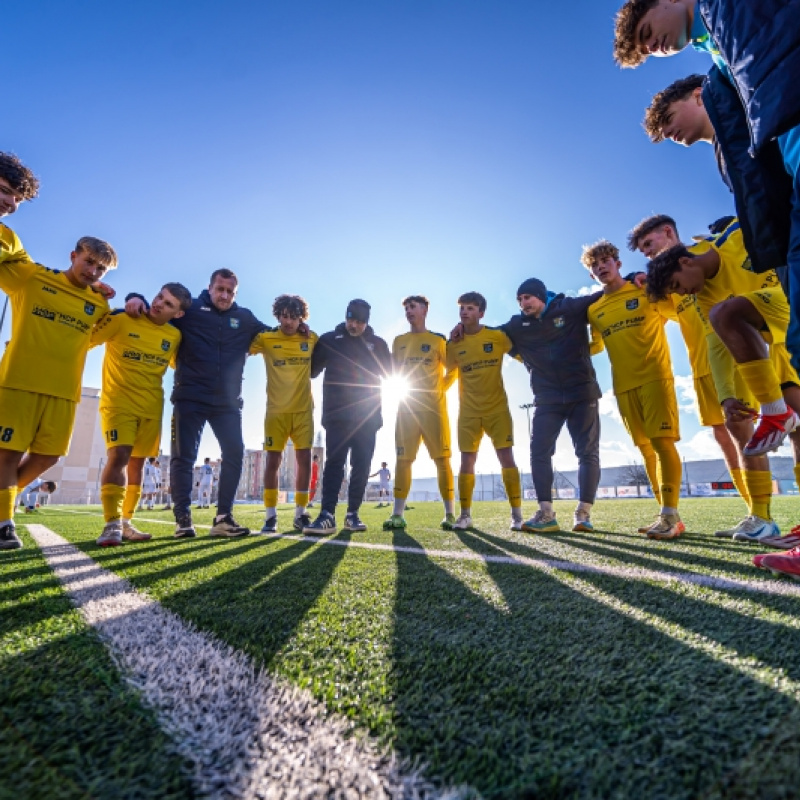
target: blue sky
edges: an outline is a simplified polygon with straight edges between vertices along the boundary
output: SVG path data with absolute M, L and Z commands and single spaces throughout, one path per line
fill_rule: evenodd
M 400 300 L 413 292 L 431 298 L 430 329 L 447 332 L 457 320 L 456 298 L 464 291 L 479 290 L 488 298 L 487 324 L 500 324 L 516 311 L 515 289 L 524 278 L 537 275 L 554 290 L 578 292 L 591 282 L 579 261 L 581 245 L 605 236 L 623 246 L 627 231 L 644 216 L 661 211 L 675 216 L 685 237 L 705 230 L 706 223 L 732 211 L 732 199 L 718 177 L 711 147 L 652 146 L 640 127 L 644 109 L 652 95 L 677 78 L 709 67 L 698 53 L 651 61 L 636 71 L 620 71 L 610 57 L 616 0 L 550 4 L 505 0 L 411 0 L 252 2 L 139 2 L 135 4 L 6 0 L 2 21 L 15 66 L 7 71 L 0 149 L 14 151 L 41 175 L 41 197 L 7 220 L 36 260 L 61 267 L 79 235 L 109 239 L 120 255 L 120 269 L 110 278 L 120 295 L 136 290 L 152 296 L 164 280 L 179 280 L 198 293 L 215 267 L 233 268 L 240 277 L 240 300 L 269 324 L 272 299 L 282 292 L 302 294 L 311 304 L 311 326 L 321 333 L 341 322 L 348 299 L 362 296 L 372 304 L 375 331 L 389 341 L 406 329 Z M 245 439 L 247 447 L 260 447 L 265 396 L 263 364 L 252 358 L 245 371 Z M 517 462 L 527 465 L 526 417 L 517 406 L 531 399 L 524 368 L 510 362 L 506 369 L 508 395 L 515 414 Z M 604 464 L 626 463 L 636 455 L 607 400 L 604 404 Z M 682 414 L 683 452 L 689 458 L 717 454 L 689 411 Z M 388 395 L 375 461 L 393 461 L 393 398 Z M 687 386 L 688 362 L 676 326 L 669 325 L 676 376 Z M 99 386 L 100 355 L 90 354 L 84 384 Z M 493 451 L 485 440 L 477 466 L 485 472 L 497 467 Z M 574 466 L 568 441 L 561 439 L 556 462 L 564 469 Z M 611 388 L 607 358 L 595 360 L 602 387 Z M 434 474 L 432 463 L 422 457 L 415 474 Z M 216 455 L 216 443 L 207 435 L 201 454 Z M 625 267 L 641 266 L 643 258 L 627 254 Z

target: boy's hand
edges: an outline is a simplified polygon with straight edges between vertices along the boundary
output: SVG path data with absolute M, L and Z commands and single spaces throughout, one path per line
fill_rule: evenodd
M 298 333 L 307 338 L 309 335 L 310 329 L 305 321 L 301 321 L 298 327 Z
M 137 297 L 133 297 L 126 302 L 125 307 L 125 313 L 134 318 L 139 318 L 146 310 L 146 306 L 143 300 Z
M 109 285 L 101 281 L 98 281 L 91 285 L 91 289 L 96 293 L 100 294 L 107 300 L 113 299 L 116 295 L 116 290 Z
M 753 418 L 757 415 L 755 411 L 735 398 L 728 398 L 721 403 L 726 420 L 733 421 L 740 421 Z
M 450 339 L 455 342 L 458 342 L 462 340 L 464 336 L 464 328 L 462 323 L 458 323 L 450 332 Z
M 636 287 L 643 290 L 646 286 L 647 279 L 646 273 L 642 272 L 637 272 L 633 277 L 633 282 Z

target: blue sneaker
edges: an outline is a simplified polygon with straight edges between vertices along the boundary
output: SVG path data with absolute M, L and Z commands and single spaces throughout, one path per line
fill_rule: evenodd
M 336 521 L 334 515 L 322 509 L 317 518 L 313 522 L 308 525 L 303 527 L 303 533 L 319 535 L 326 535 L 336 531 Z
M 745 518 L 737 527 L 732 537 L 734 541 L 753 542 L 757 542 L 763 539 L 780 536 L 780 531 L 776 523 L 772 520 L 768 520 L 752 515 Z
M 344 530 L 355 532 L 367 531 L 367 526 L 359 517 L 357 512 L 350 512 L 345 516 Z
M 277 516 L 270 516 L 265 522 L 263 526 L 260 531 L 261 534 L 276 533 L 277 531 Z
M 538 533 L 553 532 L 561 531 L 555 515 L 549 515 L 540 509 L 536 513 L 533 518 L 523 523 L 522 528 L 523 531 Z

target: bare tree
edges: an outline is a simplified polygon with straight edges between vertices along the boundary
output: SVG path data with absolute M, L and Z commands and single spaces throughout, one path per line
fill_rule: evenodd
M 634 463 L 625 466 L 621 468 L 621 476 L 626 485 L 633 486 L 649 486 L 650 484 L 647 473 L 643 465 Z

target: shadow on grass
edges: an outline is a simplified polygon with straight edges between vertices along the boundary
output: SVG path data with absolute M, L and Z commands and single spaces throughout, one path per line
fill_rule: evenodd
M 492 562 L 472 566 L 397 552 L 398 566 L 393 671 L 398 749 L 430 760 L 433 772 L 452 782 L 468 782 L 488 798 L 646 797 L 692 798 L 703 795 L 732 771 L 781 719 L 798 712 L 797 702 L 734 667 L 626 613 L 608 608 L 580 589 L 580 580 L 560 580 L 545 573 Z M 778 626 L 690 600 L 685 612 L 669 589 L 640 582 L 642 589 L 626 601 L 659 614 L 669 608 L 675 622 L 714 638 L 734 626 L 725 639 L 768 651 Z M 506 604 L 491 604 L 453 576 L 468 568 L 497 588 Z M 478 551 L 494 536 L 478 531 L 460 532 L 461 541 Z M 590 575 L 590 582 L 632 593 L 624 579 Z M 800 643 L 793 637 L 772 664 L 789 669 L 788 659 Z M 419 546 L 415 539 L 404 533 L 395 536 L 396 544 Z M 499 555 L 509 543 L 500 540 Z

